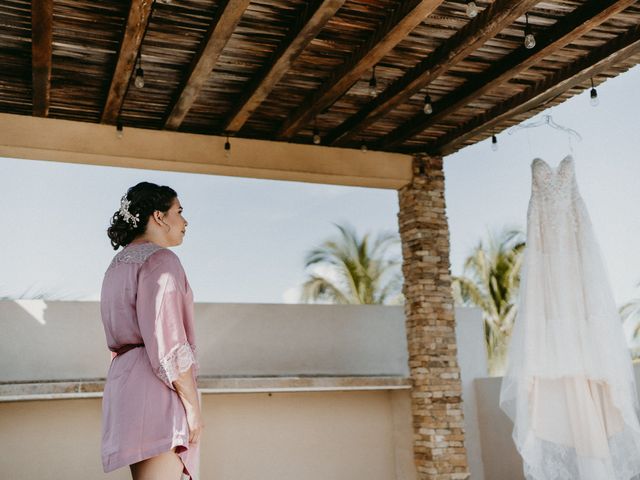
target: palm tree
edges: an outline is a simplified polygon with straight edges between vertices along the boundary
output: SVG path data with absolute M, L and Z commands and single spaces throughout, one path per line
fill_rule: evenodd
M 488 356 L 489 375 L 501 375 L 504 371 L 508 343 L 516 315 L 516 302 L 520 279 L 520 272 L 525 244 L 523 231 L 516 229 L 505 229 L 497 236 L 490 234 L 487 245 L 480 241 L 465 262 L 463 275 L 453 277 L 453 294 L 455 302 L 462 306 L 476 306 L 482 309 L 483 313 L 485 340 Z
M 401 261 L 400 257 L 388 255 L 389 250 L 400 243 L 398 234 L 393 232 L 381 232 L 372 243 L 368 232 L 360 239 L 353 227 L 334 224 L 339 230 L 340 234 L 339 238 L 330 238 L 307 253 L 305 259 L 305 268 L 316 267 L 303 285 L 300 298 L 302 302 L 315 302 L 345 304 L 403 304 L 402 286 Z M 321 269 L 325 272 L 317 271 Z
M 640 358 L 640 348 L 637 344 L 637 340 L 640 339 L 640 298 L 635 298 L 621 306 L 619 312 L 624 323 L 635 323 L 631 336 L 631 340 L 637 345 L 630 349 L 635 360 Z M 639 283 L 637 287 L 640 287 Z

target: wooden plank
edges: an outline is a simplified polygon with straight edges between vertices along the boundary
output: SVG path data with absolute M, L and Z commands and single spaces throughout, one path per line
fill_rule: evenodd
M 330 106 L 370 69 L 376 64 L 441 4 L 443 0 L 429 0 L 417 1 L 403 1 L 400 8 L 388 16 L 384 25 L 368 41 L 355 51 L 350 60 L 341 68 L 337 69 L 329 80 L 307 101 L 302 104 L 288 119 L 283 125 L 277 135 L 281 139 L 290 139 L 316 115 Z
M 633 4 L 636 0 L 593 0 L 580 7 L 552 26 L 548 32 L 540 32 L 536 34 L 537 45 L 532 51 L 522 46 L 511 53 L 491 67 L 484 73 L 434 104 L 434 113 L 430 115 L 419 115 L 401 125 L 377 143 L 373 148 L 385 150 L 397 145 L 437 123 L 491 91 L 499 87 L 545 58 L 584 35 Z
M 140 47 L 149 19 L 153 2 L 149 0 L 131 0 L 131 4 L 126 25 L 120 47 L 118 58 L 101 118 L 101 123 L 116 124 L 132 74 L 134 70 Z
M 203 48 L 191 64 L 183 87 L 177 99 L 170 110 L 170 114 L 164 124 L 164 129 L 177 130 L 195 101 L 203 86 L 209 77 L 220 55 L 249 4 L 251 0 L 228 0 L 218 20 L 214 22 L 207 34 Z
M 408 155 L 370 151 L 363 153 L 350 149 L 237 138 L 231 139 L 231 156 L 225 155 L 224 144 L 227 137 L 125 127 L 122 138 L 118 138 L 115 127 L 110 125 L 0 113 L 0 157 L 30 159 L 70 163 L 217 175 L 239 177 L 390 189 L 399 189 L 412 180 L 412 157 Z
M 468 22 L 465 26 L 417 65 L 390 86 L 377 98 L 326 136 L 324 143 L 341 145 L 354 135 L 361 131 L 401 104 L 406 102 L 414 94 L 450 69 L 510 25 L 537 3 L 537 0 L 498 0 L 487 8 L 473 21 Z
M 588 83 L 590 79 L 614 65 L 640 52 L 640 24 L 600 47 L 592 50 L 586 55 L 572 64 L 556 72 L 538 85 L 531 87 L 512 98 L 497 105 L 485 113 L 474 118 L 451 133 L 438 140 L 421 148 L 407 149 L 409 151 L 425 151 L 444 155 L 449 154 L 460 148 L 467 141 L 472 138 L 495 130 L 503 122 L 541 106 L 569 89 L 581 84 Z
M 255 82 L 252 87 L 248 88 L 245 96 L 239 103 L 235 111 L 225 123 L 225 132 L 238 132 L 247 120 L 266 98 L 279 81 L 289 69 L 291 64 L 306 47 L 318 34 L 343 4 L 347 0 L 324 0 L 318 8 L 312 14 L 301 17 L 300 26 L 296 29 L 293 40 L 288 43 L 284 43 L 280 52 L 276 54 L 271 66 L 265 69 L 266 73 Z
M 32 97 L 33 101 L 32 112 L 34 116 L 46 117 L 48 115 L 50 100 L 50 84 L 52 64 L 52 30 L 53 8 L 53 0 L 32 0 L 31 5 L 32 33 Z

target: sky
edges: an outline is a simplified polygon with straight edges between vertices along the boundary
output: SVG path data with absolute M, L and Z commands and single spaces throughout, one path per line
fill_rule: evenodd
M 125 190 L 143 180 L 173 187 L 178 193 L 189 226 L 183 245 L 174 248 L 185 268 L 197 302 L 264 303 L 298 303 L 299 288 L 308 275 L 304 268 L 304 254 L 338 232 L 333 223 L 349 223 L 361 234 L 397 230 L 398 196 L 394 190 L 338 186 L 72 164 L 46 161 L 0 158 L 0 187 L 3 194 L 3 233 L 0 237 L 0 296 L 32 297 L 45 292 L 50 299 L 97 301 L 104 272 L 115 253 L 105 232 Z M 620 305 L 639 295 L 640 267 L 640 157 L 640 134 L 637 116 L 640 104 L 640 67 L 598 86 L 600 105 L 591 107 L 588 91 L 546 111 L 557 123 L 577 131 L 583 139 L 570 141 L 567 133 L 547 126 L 508 130 L 498 135 L 498 151 L 494 152 L 486 140 L 445 158 L 445 192 L 450 230 L 452 272 L 460 275 L 464 259 L 476 244 L 491 231 L 499 232 L 506 226 L 525 228 L 527 204 L 530 196 L 530 162 L 539 156 L 555 167 L 569 152 L 575 156 L 578 184 L 589 211 L 608 269 L 615 299 Z

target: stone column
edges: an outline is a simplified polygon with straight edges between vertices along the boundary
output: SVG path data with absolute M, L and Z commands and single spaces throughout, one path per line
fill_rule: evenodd
M 411 402 L 414 436 L 414 458 L 419 480 L 460 480 L 469 478 L 464 438 L 462 389 L 458 362 L 449 257 L 449 232 L 445 210 L 443 161 L 440 157 L 416 156 L 413 161 L 413 181 L 399 190 L 399 228 L 402 245 L 406 325 L 410 372 L 412 383 Z

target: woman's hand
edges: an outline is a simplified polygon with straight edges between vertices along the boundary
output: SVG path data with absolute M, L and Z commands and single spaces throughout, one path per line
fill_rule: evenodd
M 192 372 L 192 366 L 189 369 L 181 373 L 178 378 L 172 382 L 183 404 L 186 414 L 189 431 L 189 443 L 195 444 L 199 442 L 202 431 L 204 427 L 197 388 Z
M 189 429 L 189 444 L 196 444 L 199 442 L 202 431 L 204 427 L 201 414 L 199 407 L 196 412 L 195 409 L 191 409 L 190 408 L 191 412 L 187 411 L 187 421 Z

